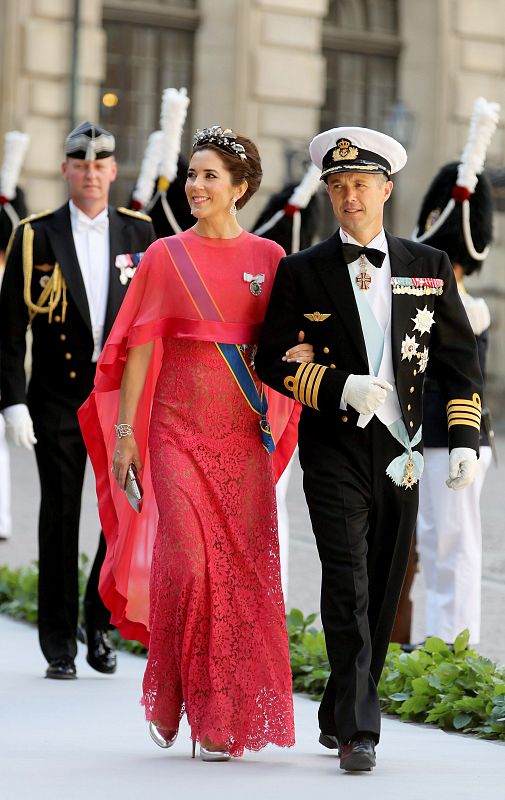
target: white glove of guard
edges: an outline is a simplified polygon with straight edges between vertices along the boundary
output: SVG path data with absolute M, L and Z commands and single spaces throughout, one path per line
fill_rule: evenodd
M 393 390 L 393 386 L 383 379 L 370 375 L 358 375 L 350 374 L 347 379 L 344 385 L 342 396 L 343 401 L 354 408 L 361 414 L 368 414 L 373 413 L 381 407 L 386 399 L 387 393 Z
M 445 484 L 451 489 L 458 490 L 470 485 L 474 480 L 478 467 L 478 461 L 476 452 L 471 448 L 461 447 L 452 449 L 449 455 L 449 477 Z
M 34 433 L 33 423 L 26 404 L 16 404 L 6 407 L 2 412 L 4 417 L 6 429 L 6 436 L 8 441 L 17 446 L 25 447 L 30 450 L 33 450 L 33 445 L 37 443 Z

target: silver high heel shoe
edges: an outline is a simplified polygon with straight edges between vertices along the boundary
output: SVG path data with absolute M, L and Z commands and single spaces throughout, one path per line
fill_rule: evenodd
M 231 757 L 229 752 L 225 750 L 210 750 L 205 747 L 200 743 L 200 760 L 207 762 L 220 762 L 229 761 Z
M 175 731 L 174 735 L 170 738 L 166 738 L 161 732 L 163 728 L 158 729 L 154 723 L 151 720 L 149 723 L 149 732 L 152 739 L 160 748 L 167 749 L 172 747 L 175 742 L 177 737 L 178 731 Z

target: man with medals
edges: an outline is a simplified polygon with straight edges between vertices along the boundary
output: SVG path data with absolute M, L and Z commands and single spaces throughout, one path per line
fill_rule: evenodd
M 392 138 L 369 128 L 335 128 L 317 135 L 310 144 L 311 161 L 319 167 L 340 229 L 329 239 L 280 261 L 255 361 L 258 374 L 265 383 L 302 403 L 299 436 L 300 461 L 304 474 L 304 488 L 322 567 L 321 613 L 331 670 L 319 711 L 320 743 L 339 752 L 341 769 L 353 772 L 373 769 L 376 762 L 375 748 L 380 736 L 380 713 L 377 685 L 382 671 L 406 567 L 417 512 L 419 479 L 422 472 L 422 384 L 429 357 L 437 374 L 446 405 L 449 436 L 449 483 L 454 490 L 472 482 L 476 470 L 479 438 L 481 379 L 474 336 L 459 297 L 450 262 L 443 252 L 392 236 L 383 229 L 384 206 L 393 191 L 391 176 L 406 164 L 406 150 Z M 314 347 L 314 363 L 287 364 L 281 357 L 301 327 Z
M 6 253 L 13 231 L 22 217 L 27 216 L 24 192 L 18 184 L 18 179 L 29 143 L 29 136 L 19 131 L 7 131 L 4 138 L 4 157 L 0 172 L 0 287 L 3 277 Z M 0 414 L 0 542 L 10 539 L 12 529 L 10 457 L 5 435 L 5 423 L 3 418 Z
M 87 121 L 67 135 L 62 173 L 68 185 L 69 199 L 61 208 L 26 218 L 19 224 L 11 240 L 0 298 L 1 404 L 8 436 L 13 443 L 35 450 L 41 488 L 39 524 L 39 592 L 38 623 L 40 644 L 48 664 L 46 678 L 75 679 L 76 636 L 78 619 L 78 536 L 81 497 L 86 459 L 86 451 L 78 425 L 77 410 L 93 387 L 97 359 L 119 309 L 140 256 L 155 238 L 149 216 L 108 205 L 109 189 L 117 174 L 114 136 L 96 124 Z M 106 546 L 102 535 L 84 596 L 84 620 L 88 647 L 87 662 L 102 674 L 116 671 L 116 657 L 106 633 L 110 617 L 98 594 L 98 582 Z M 24 368 L 26 327 L 30 326 L 33 337 L 31 378 L 26 390 Z

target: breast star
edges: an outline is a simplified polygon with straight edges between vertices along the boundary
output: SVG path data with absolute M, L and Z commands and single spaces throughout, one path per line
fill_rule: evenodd
M 411 318 L 414 323 L 414 331 L 418 330 L 422 336 L 425 333 L 429 333 L 432 325 L 434 324 L 434 312 L 428 310 L 427 305 L 422 309 L 416 309 L 417 313 L 415 318 Z
M 401 350 L 402 360 L 408 359 L 410 362 L 413 357 L 417 355 L 418 346 L 419 346 L 414 336 L 411 337 L 406 334 L 401 346 Z

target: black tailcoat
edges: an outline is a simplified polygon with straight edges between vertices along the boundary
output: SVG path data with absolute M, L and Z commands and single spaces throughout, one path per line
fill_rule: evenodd
M 79 517 L 86 454 L 77 419 L 77 410 L 92 390 L 96 365 L 92 361 L 94 346 L 88 301 L 73 239 L 69 207 L 68 203 L 54 211 L 23 220 L 15 232 L 8 257 L 0 297 L 0 366 L 1 408 L 27 402 L 37 438 L 36 454 L 41 486 L 41 503 L 39 523 L 39 632 L 42 649 L 48 660 L 75 655 L 75 636 L 78 608 L 77 574 Z M 128 287 L 120 281 L 120 271 L 115 265 L 116 255 L 144 252 L 156 236 L 148 217 L 123 209 L 109 208 L 109 227 L 110 249 L 109 284 L 103 340 L 107 337 Z M 52 313 L 37 312 L 31 321 L 32 343 L 31 377 L 27 389 L 24 365 L 29 314 L 26 302 L 27 294 L 35 304 L 48 281 L 52 278 L 57 263 L 66 288 Z M 87 588 L 85 608 L 86 622 L 93 627 L 104 627 L 109 617 L 98 596 L 97 583 L 105 548 L 102 541 Z M 23 249 L 24 230 L 30 225 L 34 235 L 33 247 Z M 25 286 L 25 270 L 32 268 L 31 284 Z
M 364 429 L 357 427 L 358 415 L 354 409 L 340 410 L 343 387 L 349 374 L 368 374 L 369 368 L 360 318 L 347 266 L 342 257 L 340 233 L 309 249 L 283 259 L 279 265 L 255 361 L 258 376 L 271 387 L 303 403 L 299 429 L 300 460 L 304 474 L 304 488 L 322 566 L 321 610 L 332 674 L 318 714 L 322 731 L 345 740 L 364 730 L 379 738 L 380 717 L 376 686 L 381 673 L 405 571 L 417 510 L 418 486 L 396 486 L 385 472 L 388 463 L 406 451 L 375 416 Z M 442 251 L 387 235 L 392 279 L 391 343 L 395 385 L 403 418 L 411 440 L 422 423 L 422 393 L 427 354 L 439 381 L 448 411 L 450 448 L 463 445 L 478 450 L 481 379 L 474 336 L 460 300 L 450 262 Z M 281 360 L 301 329 L 315 349 L 315 364 L 289 364 Z M 433 313 L 433 325 L 422 333 L 415 329 L 418 311 Z M 414 338 L 418 348 L 408 358 L 406 337 Z

